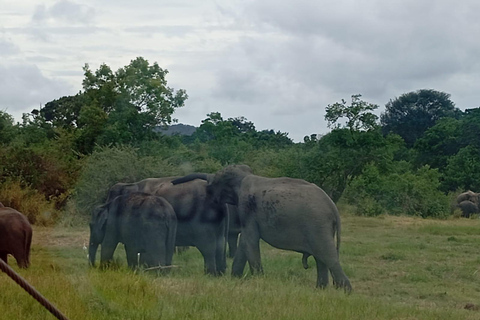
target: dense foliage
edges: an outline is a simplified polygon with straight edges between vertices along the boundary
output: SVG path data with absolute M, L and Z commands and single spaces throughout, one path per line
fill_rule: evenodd
M 360 95 L 352 95 L 351 104 L 344 100 L 327 106 L 325 117 L 332 130 L 323 136 L 313 134 L 305 137 L 302 143 L 294 143 L 286 133 L 272 130 L 257 130 L 254 124 L 241 116 L 225 119 L 217 112 L 209 113 L 192 135 L 164 135 L 161 129 L 175 121 L 173 117 L 175 109 L 184 106 L 187 96 L 186 91 L 169 88 L 166 79 L 167 71 L 139 57 L 114 73 L 105 63 L 95 72 L 86 64 L 82 91 L 73 96 L 61 97 L 45 104 L 43 108 L 24 115 L 22 123 L 16 123 L 8 113 L 0 111 L 0 201 L 24 211 L 32 222 L 46 223 L 48 217 L 56 218 L 68 211 L 86 217 L 92 207 L 104 200 L 108 188 L 116 182 L 133 182 L 144 178 L 186 174 L 192 172 L 214 172 L 229 164 L 243 163 L 251 166 L 256 174 L 271 177 L 286 176 L 304 179 L 318 185 L 326 191 L 335 202 L 341 201 L 355 206 L 360 215 L 405 214 L 426 217 L 443 217 L 450 214 L 450 193 L 470 189 L 480 192 L 480 108 L 459 111 L 446 93 L 430 90 L 421 90 L 404 94 L 386 104 L 385 112 L 379 117 L 374 113 L 378 106 L 362 100 Z

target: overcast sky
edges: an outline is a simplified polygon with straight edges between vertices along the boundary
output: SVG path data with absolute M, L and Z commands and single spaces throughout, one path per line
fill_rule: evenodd
M 128 64 L 139 55 L 169 70 L 167 80 L 170 88 L 186 90 L 189 96 L 185 107 L 177 110 L 174 116 L 182 123 L 198 126 L 209 112 L 220 112 L 224 118 L 243 116 L 254 123 L 257 130 L 268 129 L 289 133 L 290 138 L 302 142 L 305 135 L 329 132 L 324 119 L 326 106 L 344 99 L 349 101 L 352 94 L 362 94 L 362 99 L 380 106 L 378 113 L 383 112 L 386 102 L 404 93 L 421 89 L 433 89 L 451 94 L 452 101 L 461 109 L 480 107 L 480 0 L 349 0 L 283 0 L 239 1 L 147 0 L 125 1 L 62 0 L 58 1 L 2 0 L 0 8 L 0 109 L 20 120 L 22 114 L 60 97 L 77 93 L 81 88 L 84 64 L 88 63 L 94 71 L 104 62 L 115 70 Z

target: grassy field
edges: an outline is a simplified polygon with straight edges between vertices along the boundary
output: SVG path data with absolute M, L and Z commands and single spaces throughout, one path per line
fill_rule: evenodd
M 117 248 L 118 268 L 104 271 L 88 268 L 86 252 L 82 247 L 88 243 L 88 228 L 45 228 L 35 227 L 30 269 L 18 270 L 12 257 L 9 264 L 71 319 L 468 319 L 480 319 L 480 280 L 480 220 L 459 219 L 443 220 L 426 220 L 417 218 L 384 216 L 375 218 L 369 218 L 344 215 L 341 254 L 341 263 L 353 286 L 353 293 L 348 295 L 331 287 L 325 290 L 315 289 L 316 271 L 311 257 L 309 270 L 303 270 L 300 254 L 278 250 L 262 243 L 262 256 L 265 274 L 261 276 L 248 276 L 238 279 L 227 276 L 215 278 L 203 275 L 203 260 L 195 247 L 174 258 L 174 264 L 180 266 L 164 277 L 149 273 L 134 273 L 127 269 L 123 248 Z M 50 314 L 4 274 L 0 274 L 0 319 L 54 319 Z M 465 310 L 466 304 L 471 304 L 473 310 Z

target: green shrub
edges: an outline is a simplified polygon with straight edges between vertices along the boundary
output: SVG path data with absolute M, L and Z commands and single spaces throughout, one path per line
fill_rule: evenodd
M 430 169 L 427 165 L 415 171 L 408 170 L 408 164 L 402 163 L 398 163 L 396 168 L 391 172 L 381 174 L 378 168 L 371 165 L 366 167 L 361 176 L 352 181 L 351 185 L 347 188 L 345 199 L 348 203 L 357 205 L 357 213 L 361 215 L 376 215 L 386 212 L 392 214 L 402 214 L 419 216 L 424 217 L 445 217 L 450 214 L 450 197 L 438 190 L 439 185 L 440 175 L 436 169 Z

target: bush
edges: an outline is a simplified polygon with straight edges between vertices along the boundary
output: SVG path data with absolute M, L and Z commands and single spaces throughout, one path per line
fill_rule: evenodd
M 0 201 L 4 206 L 13 208 L 26 216 L 31 224 L 44 225 L 50 225 L 56 222 L 60 215 L 59 211 L 55 210 L 55 203 L 52 201 L 47 201 L 42 193 L 30 187 L 23 187 L 19 180 L 7 180 L 0 185 Z
M 155 157 L 151 156 L 141 157 L 137 154 L 137 150 L 130 146 L 115 146 L 113 147 L 98 147 L 87 160 L 76 187 L 73 199 L 75 206 L 75 211 L 85 215 L 89 214 L 94 207 L 103 202 L 106 198 L 108 189 L 116 183 L 120 182 L 129 183 L 138 181 L 146 178 L 170 176 L 180 174 L 179 169 L 174 167 L 160 157 Z
M 408 169 L 408 164 L 404 163 L 397 163 L 397 167 L 392 172 L 385 174 L 380 174 L 379 169 L 371 165 L 366 167 L 361 176 L 355 179 L 347 189 L 345 199 L 348 203 L 357 205 L 357 213 L 360 215 L 377 215 L 386 212 L 397 215 L 399 214 L 414 215 L 424 217 L 445 217 L 450 214 L 450 198 L 438 190 L 440 175 L 436 169 L 430 169 L 427 165 L 414 172 Z

